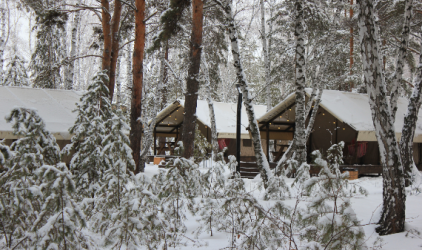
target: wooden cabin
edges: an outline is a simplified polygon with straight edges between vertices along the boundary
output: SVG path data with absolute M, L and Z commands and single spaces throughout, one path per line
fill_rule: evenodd
M 315 150 L 319 150 L 323 153 L 327 151 L 330 146 L 341 141 L 345 141 L 344 156 L 344 162 L 345 166 L 357 168 L 360 174 L 371 173 L 381 173 L 380 158 L 379 149 L 375 134 L 371 113 L 368 100 L 368 95 L 363 94 L 330 90 L 324 90 L 322 96 L 317 115 L 312 132 L 307 143 L 308 155 L 307 161 L 311 164 L 311 152 Z M 258 119 L 262 139 L 266 141 L 273 141 L 274 148 L 264 147 L 264 151 L 274 163 L 279 160 L 288 146 L 293 137 L 295 126 L 295 92 Z M 422 141 L 422 111 L 420 111 L 414 139 L 414 157 L 416 165 L 421 169 Z M 395 126 L 397 140 L 400 139 L 404 120 L 404 116 L 407 110 L 408 101 L 404 98 L 399 98 Z M 311 89 L 306 89 L 306 101 L 308 101 L 311 93 Z M 305 123 L 307 124 L 309 119 L 310 113 Z
M 77 114 L 71 111 L 76 110 L 76 104 L 80 99 L 83 93 L 82 92 L 67 90 L 45 89 L 0 86 L 0 140 L 5 139 L 5 144 L 9 145 L 18 138 L 13 133 L 12 124 L 6 122 L 5 117 L 9 115 L 12 109 L 16 107 L 22 107 L 36 109 L 46 125 L 46 129 L 50 131 L 55 137 L 58 143 L 61 148 L 70 143 L 71 135 L 68 130 L 75 122 Z M 71 159 L 62 159 L 66 162 Z
M 182 141 L 182 136 L 184 112 L 184 100 L 176 100 L 157 114 L 156 121 L 156 125 L 154 129 L 154 147 L 153 151 L 155 156 L 160 155 L 162 156 L 174 154 L 174 148 L 178 141 Z M 237 103 L 231 103 L 214 102 L 214 109 L 216 122 L 218 142 L 221 149 L 227 147 L 226 155 L 235 155 L 236 149 L 236 121 Z M 211 127 L 208 103 L 204 100 L 197 100 L 197 120 L 198 128 L 206 139 L 211 142 Z M 241 111 L 241 153 L 242 157 L 254 157 L 254 152 L 252 146 L 252 142 L 249 133 L 246 129 L 248 126 L 248 119 L 244 105 Z M 254 105 L 256 118 L 265 114 L 266 108 L 264 105 Z

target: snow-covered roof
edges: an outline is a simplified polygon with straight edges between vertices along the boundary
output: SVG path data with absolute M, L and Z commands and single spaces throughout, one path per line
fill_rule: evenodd
M 359 132 L 358 141 L 374 141 L 376 140 L 369 102 L 367 94 L 363 94 L 331 90 L 324 90 L 321 99 L 320 106 L 340 121 L 346 123 L 354 129 Z M 258 118 L 258 122 L 266 122 L 272 119 L 280 113 L 280 111 L 284 110 L 295 103 L 295 93 L 293 93 L 268 112 Z M 404 117 L 407 111 L 408 101 L 406 98 L 399 98 L 395 124 L 395 129 L 397 137 L 400 137 L 404 121 Z M 422 141 L 422 110 L 420 110 L 418 117 L 418 121 L 415 132 L 415 141 Z M 312 93 L 311 89 L 306 89 L 307 98 Z
M 235 138 L 236 130 L 236 121 L 237 103 L 231 103 L 213 102 L 218 136 L 220 138 Z M 184 100 L 177 100 L 165 108 L 157 114 L 157 123 L 161 122 L 165 125 L 169 123 L 172 125 L 180 125 L 183 121 L 183 116 Z M 198 100 L 197 103 L 197 112 L 196 110 L 197 119 L 206 126 L 211 126 L 208 103 L 204 100 Z M 249 138 L 249 133 L 246 129 L 249 125 L 247 114 L 244 106 L 242 104 L 241 117 L 241 133 L 243 138 Z M 262 105 L 253 105 L 256 117 L 262 116 L 266 111 L 266 106 Z M 173 118 L 167 117 L 173 113 Z M 166 127 L 160 127 L 161 131 Z M 176 111 L 180 108 L 180 112 Z
M 71 112 L 76 108 L 76 102 L 78 102 L 83 93 L 82 92 L 65 90 L 41 89 L 17 87 L 10 87 L 0 86 L 0 139 L 7 138 L 11 139 L 16 137 L 11 133 L 13 132 L 12 125 L 6 122 L 5 117 L 9 115 L 12 109 L 16 107 L 23 107 L 37 110 L 39 115 L 44 121 L 48 130 L 55 135 L 56 139 L 71 139 L 68 130 L 74 123 L 76 118 L 76 113 Z

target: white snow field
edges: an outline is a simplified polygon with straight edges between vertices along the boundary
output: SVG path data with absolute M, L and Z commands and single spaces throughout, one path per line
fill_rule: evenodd
M 375 231 L 377 221 L 380 215 L 382 204 L 382 177 L 375 176 L 373 177 L 362 177 L 356 180 L 350 181 L 363 187 L 368 191 L 368 196 L 357 195 L 351 199 L 354 211 L 360 221 L 366 235 L 365 239 L 368 249 L 379 249 L 374 247 L 374 243 L 377 239 L 378 235 Z M 419 191 L 407 195 L 406 208 L 406 232 L 385 236 L 381 236 L 382 242 L 382 249 L 389 250 L 422 250 L 422 235 L 413 234 L 411 229 L 415 229 L 422 233 L 422 195 Z M 213 230 L 213 237 L 208 233 L 201 233 L 197 239 L 193 231 L 200 226 L 198 221 L 199 217 L 193 216 L 187 212 L 188 218 L 185 224 L 188 229 L 185 241 L 188 245 L 175 247 L 178 249 L 188 250 L 193 249 L 210 249 L 214 250 L 223 249 L 230 249 L 230 243 L 231 237 L 230 233 L 220 232 Z M 264 190 L 259 188 L 261 181 L 259 175 L 255 179 L 244 179 L 247 189 L 259 200 L 262 205 L 269 207 L 275 201 L 263 201 Z M 151 177 L 159 172 L 157 165 L 147 164 L 145 170 L 145 174 Z M 296 199 L 292 198 L 284 201 L 287 205 L 293 205 Z M 203 246 L 194 245 L 191 240 L 197 241 Z M 290 178 L 288 184 L 292 183 L 294 179 Z

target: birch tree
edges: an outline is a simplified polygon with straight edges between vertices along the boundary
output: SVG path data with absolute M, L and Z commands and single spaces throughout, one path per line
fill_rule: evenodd
M 225 13 L 227 21 L 227 29 L 228 33 L 231 43 L 231 47 L 233 58 L 234 65 L 236 72 L 236 77 L 241 89 L 243 96 L 243 100 L 246 111 L 248 118 L 250 131 L 252 136 L 253 146 L 256 158 L 256 162 L 260 172 L 265 188 L 268 186 L 268 182 L 272 177 L 272 173 L 270 169 L 268 161 L 263 151 L 261 142 L 261 138 L 259 129 L 255 115 L 252 103 L 252 97 L 249 91 L 249 84 L 245 76 L 240 55 L 238 39 L 237 29 L 235 25 L 233 14 L 232 12 L 231 1 L 227 1 L 223 3 L 218 0 L 213 0 L 219 5 L 220 5 Z
M 77 48 L 77 36 L 79 27 L 80 19 L 80 11 L 75 12 L 75 13 L 71 29 L 71 45 L 70 52 L 69 65 L 67 66 L 65 78 L 65 89 L 69 90 L 73 89 L 73 83 L 75 80 L 75 60 Z M 78 5 L 80 5 L 82 0 L 78 0 Z
M 402 79 L 404 63 L 406 59 L 409 40 L 410 26 L 410 21 L 412 17 L 412 12 L 413 0 L 405 0 L 405 10 L 404 21 L 402 34 L 402 38 L 398 52 L 396 63 L 396 70 L 393 76 L 392 83 L 390 98 L 391 113 L 393 121 L 395 120 L 395 116 L 397 111 L 397 104 L 398 98 L 400 94 L 399 92 L 400 88 L 400 83 Z
M 383 65 L 380 52 L 379 31 L 376 22 L 376 12 L 373 0 L 358 0 L 359 13 L 358 17 L 359 35 L 363 63 L 364 79 L 367 89 L 371 111 L 377 139 L 379 146 L 381 159 L 381 163 L 383 167 L 383 205 L 381 218 L 379 222 L 379 227 L 375 230 L 381 235 L 385 235 L 404 231 L 405 213 L 405 206 L 406 196 L 404 188 L 405 183 L 404 178 L 404 172 L 399 149 L 396 139 L 394 126 L 394 122 L 392 118 L 392 110 L 386 98 L 387 94 L 383 72 Z
M 416 124 L 418 117 L 419 112 L 422 102 L 422 42 L 421 37 L 421 51 L 419 55 L 419 65 L 417 71 L 414 88 L 409 100 L 409 102 L 406 114 L 404 118 L 404 124 L 402 130 L 402 134 L 400 144 L 400 151 L 405 172 L 406 186 L 410 185 L 412 181 L 412 173 L 414 168 L 416 168 L 414 161 L 413 154 L 413 141 L 415 132 Z M 406 1 L 411 3 L 411 0 Z M 422 34 L 422 32 L 420 32 L 420 37 Z
M 213 158 L 214 161 L 217 161 L 218 153 L 218 144 L 217 131 L 215 117 L 214 106 L 211 95 L 212 91 L 211 90 L 211 86 L 209 72 L 208 65 L 206 60 L 206 56 L 204 56 L 203 61 L 203 69 L 205 77 L 205 81 L 206 99 L 208 105 L 210 118 L 211 126 L 211 142 Z
M 267 110 L 268 112 L 271 108 L 271 87 L 270 85 L 271 81 L 271 77 L 270 72 L 271 74 L 269 55 L 269 51 L 267 45 L 267 35 L 265 29 L 265 11 L 264 0 L 260 0 L 261 16 L 261 37 L 263 49 L 264 64 L 265 72 L 265 78 L 266 96 L 267 94 L 266 99 Z

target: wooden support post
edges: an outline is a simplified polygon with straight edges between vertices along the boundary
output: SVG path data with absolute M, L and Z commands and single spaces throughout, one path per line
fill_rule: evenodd
M 157 153 L 156 144 L 156 126 L 154 126 L 154 155 L 158 154 Z
M 336 135 L 335 133 L 336 136 L 336 144 L 338 144 L 339 143 L 338 138 L 338 120 L 337 118 L 335 123 L 335 127 Z

